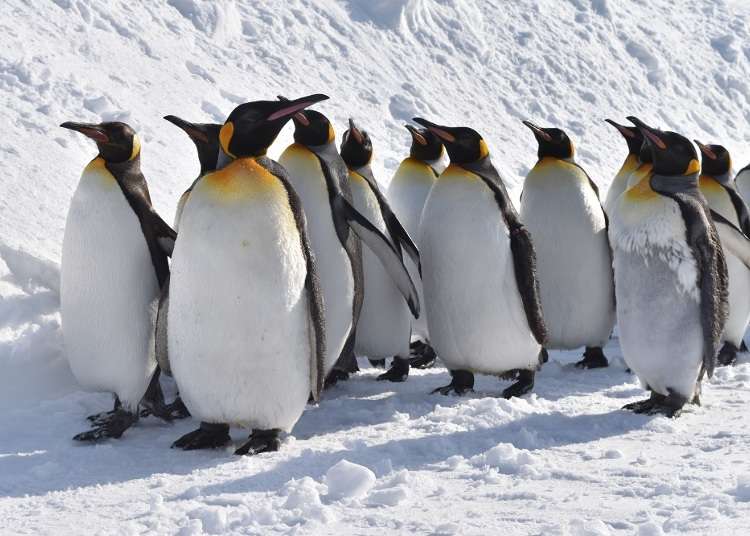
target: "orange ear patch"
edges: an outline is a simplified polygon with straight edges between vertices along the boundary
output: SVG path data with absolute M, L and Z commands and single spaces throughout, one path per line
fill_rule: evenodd
M 684 175 L 691 175 L 697 173 L 699 173 L 701 169 L 700 162 L 696 159 L 692 159 L 688 165 Z
M 220 144 L 224 152 L 231 157 L 235 157 L 236 156 L 229 151 L 229 147 L 234 131 L 234 127 L 231 121 L 224 124 L 221 129 L 219 134 L 219 138 Z

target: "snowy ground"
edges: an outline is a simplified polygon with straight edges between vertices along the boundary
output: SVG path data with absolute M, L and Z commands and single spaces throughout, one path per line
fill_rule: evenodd
M 744 0 L 534 0 L 485 2 L 422 0 L 165 1 L 56 0 L 49 2 L 0 1 L 0 369 L 0 534 L 124 533 L 371 534 L 383 532 L 417 534 L 750 534 L 750 360 L 722 371 L 705 387 L 702 408 L 691 408 L 678 420 L 634 416 L 617 408 L 644 395 L 623 365 L 615 339 L 607 350 L 615 362 L 609 370 L 581 372 L 571 367 L 577 353 L 555 353 L 539 377 L 534 395 L 511 401 L 497 399 L 503 384 L 492 378 L 479 378 L 476 394 L 462 399 L 426 395 L 448 379 L 443 369 L 414 373 L 404 385 L 376 383 L 370 370 L 327 393 L 320 405 L 307 411 L 279 453 L 240 460 L 227 451 L 186 453 L 169 450 L 170 442 L 196 425 L 192 421 L 166 425 L 148 418 L 118 441 L 93 447 L 73 444 L 70 436 L 86 427 L 83 416 L 109 407 L 107 395 L 81 393 L 65 362 L 59 328 L 58 265 L 65 214 L 80 171 L 93 154 L 91 142 L 56 127 L 65 120 L 122 119 L 132 124 L 143 138 L 143 165 L 157 209 L 170 220 L 177 200 L 198 170 L 193 148 L 183 133 L 160 118 L 171 113 L 196 121 L 220 121 L 238 102 L 324 91 L 333 98 L 319 106 L 341 129 L 350 114 L 374 137 L 377 177 L 384 186 L 407 149 L 408 135 L 401 125 L 414 115 L 476 127 L 485 137 L 513 193 L 535 159 L 535 142 L 520 119 L 566 128 L 577 143 L 580 160 L 604 192 L 624 156 L 624 142 L 601 120 L 635 113 L 648 121 L 706 141 L 727 144 L 740 168 L 750 160 L 750 4 Z M 291 139 L 287 128 L 271 153 L 278 154 Z

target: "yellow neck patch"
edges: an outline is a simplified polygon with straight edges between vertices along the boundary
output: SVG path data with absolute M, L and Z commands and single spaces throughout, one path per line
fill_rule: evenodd
M 636 184 L 626 191 L 626 195 L 628 200 L 637 202 L 655 198 L 659 195 L 651 188 L 650 179 L 651 174 L 648 173 Z
M 234 127 L 232 122 L 226 122 L 222 127 L 219 134 L 219 140 L 223 151 L 229 156 L 233 158 L 237 158 L 234 154 L 229 151 L 229 147 L 234 131 Z
M 693 175 L 691 174 L 699 173 L 701 169 L 700 162 L 696 159 L 692 159 L 688 165 L 688 166 L 684 174 L 685 175 Z
M 487 157 L 489 155 L 489 151 L 488 147 L 486 143 L 482 138 L 479 143 L 479 149 L 480 159 Z
M 328 138 L 326 142 L 331 143 L 335 141 L 335 131 L 332 125 L 332 124 L 329 123 L 328 132 Z
M 134 133 L 132 141 L 132 148 L 131 155 L 128 160 L 133 160 L 138 157 L 141 151 L 141 143 L 139 137 Z

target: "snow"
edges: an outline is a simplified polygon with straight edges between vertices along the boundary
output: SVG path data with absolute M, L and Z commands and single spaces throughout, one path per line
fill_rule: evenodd
M 677 2 L 669 0 L 533 0 L 484 2 L 423 0 L 340 0 L 240 1 L 98 2 L 94 0 L 57 0 L 47 3 L 6 0 L 0 4 L 0 170 L 0 520 L 0 534 L 56 534 L 86 531 L 103 534 L 340 534 L 344 533 L 621 535 L 745 534 L 750 526 L 750 416 L 750 358 L 744 354 L 738 367 L 720 369 L 704 387 L 702 408 L 690 407 L 679 420 L 631 415 L 618 408 L 645 395 L 634 377 L 626 372 L 616 336 L 605 349 L 612 362 L 610 369 L 582 372 L 571 366 L 581 352 L 552 352 L 531 395 L 511 401 L 496 398 L 506 383 L 478 376 L 475 393 L 463 398 L 428 395 L 432 388 L 448 383 L 446 370 L 413 371 L 405 384 L 376 383 L 371 368 L 326 393 L 319 405 L 309 407 L 278 453 L 238 459 L 231 448 L 187 453 L 169 449 L 172 440 L 196 427 L 193 421 L 166 424 L 148 417 L 118 440 L 95 446 L 72 444 L 71 436 L 87 427 L 83 416 L 110 408 L 110 396 L 82 392 L 64 359 L 59 316 L 59 261 L 65 215 L 80 172 L 94 154 L 91 142 L 56 126 L 65 121 L 127 120 L 143 140 L 143 166 L 157 210 L 170 222 L 179 196 L 199 171 L 191 141 L 161 118 L 172 113 L 193 121 L 218 121 L 244 100 L 325 92 L 332 98 L 318 106 L 342 132 L 350 114 L 370 132 L 375 148 L 374 174 L 384 187 L 408 149 L 409 135 L 401 125 L 413 115 L 477 128 L 485 137 L 514 197 L 535 156 L 535 142 L 520 119 L 565 127 L 576 143 L 579 160 L 604 192 L 626 153 L 620 136 L 602 121 L 634 113 L 649 122 L 729 147 L 738 168 L 750 161 L 750 5 L 744 0 Z M 292 138 L 288 127 L 270 153 L 277 157 Z M 246 438 L 246 430 L 231 431 L 236 444 Z

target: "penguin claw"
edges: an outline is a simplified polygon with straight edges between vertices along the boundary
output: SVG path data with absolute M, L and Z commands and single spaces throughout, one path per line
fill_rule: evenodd
M 631 411 L 637 414 L 654 415 L 663 415 L 669 418 L 675 418 L 680 416 L 684 402 L 679 396 L 663 396 L 652 392 L 652 396 L 648 399 L 626 404 L 623 409 Z
M 470 392 L 474 392 L 473 388 L 466 388 L 458 387 L 451 383 L 451 384 L 441 387 L 432 390 L 430 394 L 440 394 L 446 396 L 451 395 L 449 394 L 454 393 L 458 396 L 462 396 Z
M 531 392 L 534 386 L 535 371 L 523 370 L 519 370 L 517 374 L 518 381 L 502 391 L 503 398 L 508 399 L 515 397 L 519 397 L 528 393 Z
M 248 441 L 234 451 L 234 455 L 253 455 L 265 452 L 274 452 L 280 449 L 281 443 L 279 437 L 280 430 L 274 430 L 262 431 L 258 430 L 253 432 L 249 437 Z
M 388 371 L 378 376 L 376 381 L 388 381 L 397 383 L 406 381 L 408 377 L 410 365 L 409 360 L 398 357 L 394 357 L 393 363 Z
M 576 368 L 587 369 L 604 368 L 609 366 L 609 363 L 601 348 L 597 347 L 595 348 L 587 347 L 584 353 L 582 360 L 578 361 L 575 365 Z
M 121 409 L 106 413 L 110 414 L 105 418 L 101 418 L 93 421 L 95 425 L 92 429 L 78 434 L 73 437 L 74 441 L 89 442 L 97 442 L 112 438 L 120 438 L 124 432 L 134 424 L 138 419 L 137 415 L 126 410 Z
M 111 410 L 109 411 L 101 412 L 87 416 L 86 419 L 96 425 L 106 422 L 108 418 L 115 414 L 117 410 Z
M 171 418 L 177 420 L 187 418 L 191 416 L 191 414 L 179 395 L 178 395 L 172 403 L 167 406 L 167 410 L 171 416 Z
M 200 428 L 182 436 L 173 443 L 171 447 L 186 450 L 213 449 L 222 447 L 231 441 L 229 434 L 229 426 L 224 424 L 214 424 L 201 422 Z

